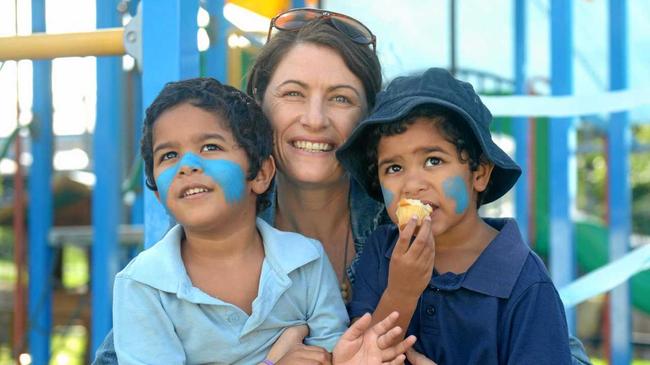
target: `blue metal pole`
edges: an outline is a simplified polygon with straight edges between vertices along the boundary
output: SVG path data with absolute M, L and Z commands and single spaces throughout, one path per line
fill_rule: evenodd
M 198 10 L 198 0 L 142 0 L 143 60 L 143 104 L 144 108 L 151 104 L 167 82 L 199 76 L 199 55 L 196 40 L 197 29 L 196 18 Z M 144 198 L 145 214 L 145 247 L 149 247 L 159 240 L 169 228 L 172 221 L 153 193 L 144 186 L 145 192 Z
M 304 0 L 291 0 L 291 8 L 301 8 L 306 7 L 306 1 Z
M 529 159 L 530 133 L 529 121 L 527 117 L 517 117 L 513 119 L 513 132 L 516 143 L 515 160 L 522 169 L 522 175 L 516 186 L 516 217 L 522 235 L 527 243 L 529 239 L 529 218 L 530 214 L 529 167 Z M 527 51 L 526 34 L 526 0 L 515 0 L 514 4 L 515 24 L 514 41 L 515 45 L 514 56 L 515 94 L 520 95 L 526 95 L 526 69 L 527 59 L 526 55 Z
M 112 285 L 114 277 L 118 270 L 119 254 L 119 244 L 118 227 L 121 222 L 122 205 L 121 192 L 122 168 L 121 164 L 122 136 L 121 132 L 123 104 L 121 98 L 123 86 L 122 80 L 121 57 L 97 57 L 97 101 L 96 120 L 93 144 L 93 163 L 96 182 L 93 192 L 92 203 L 93 244 L 91 252 L 92 273 L 91 280 L 92 324 L 90 343 L 92 354 L 97 349 L 112 326 Z M 116 8 L 116 0 L 96 0 L 96 29 L 121 26 L 121 17 Z
M 207 29 L 210 40 L 210 47 L 206 52 L 206 75 L 214 78 L 224 83 L 227 83 L 227 56 L 228 48 L 227 39 L 229 26 L 223 14 L 224 0 L 207 0 L 205 3 L 205 9 L 210 15 L 210 22 Z
M 607 130 L 608 134 L 608 166 L 609 226 L 609 258 L 611 262 L 628 253 L 631 230 L 631 187 L 629 178 L 630 174 L 630 151 L 632 139 L 627 112 L 620 112 L 611 114 Z M 610 90 L 622 90 L 628 87 L 627 72 L 628 42 L 627 37 L 627 1 L 615 0 L 609 0 L 609 60 Z M 615 365 L 631 363 L 631 330 L 630 288 L 628 282 L 612 290 L 610 297 L 610 329 L 611 363 Z
M 142 128 L 141 123 L 143 119 L 142 92 L 142 74 L 138 72 L 133 72 L 131 80 L 131 95 L 133 95 L 133 100 L 130 100 L 133 115 L 132 116 L 134 121 L 133 125 L 134 141 L 135 141 L 134 145 L 135 149 L 134 154 L 139 159 L 141 158 L 139 154 L 140 148 L 140 143 Z M 130 220 L 132 224 L 144 224 L 144 202 L 143 193 L 139 192 L 136 196 L 131 209 L 131 218 Z M 129 13 L 134 15 L 137 11 L 137 2 L 132 0 L 129 4 Z
M 44 365 L 49 363 L 50 351 L 50 337 L 52 321 L 52 289 L 51 285 L 52 263 L 52 251 L 48 242 L 48 235 L 53 223 L 53 198 L 51 181 L 52 171 L 53 138 L 52 121 L 52 89 L 51 60 L 33 61 L 33 104 L 34 126 L 31 138 L 33 162 L 30 169 L 29 186 L 29 247 L 28 251 L 29 275 L 29 345 L 33 365 Z M 33 0 L 32 5 L 32 32 L 46 32 L 45 0 Z
M 575 186 L 576 164 L 575 158 L 576 132 L 573 124 L 574 118 L 552 118 L 549 127 L 549 147 L 550 179 L 549 189 L 550 209 L 550 269 L 553 280 L 556 286 L 561 287 L 570 283 L 575 276 L 575 256 L 574 231 L 571 212 L 575 204 Z M 573 71 L 572 10 L 573 2 L 564 0 L 551 0 L 551 84 L 552 94 L 558 96 L 571 94 L 573 90 Z M 567 310 L 567 320 L 570 333 L 575 333 L 575 310 Z

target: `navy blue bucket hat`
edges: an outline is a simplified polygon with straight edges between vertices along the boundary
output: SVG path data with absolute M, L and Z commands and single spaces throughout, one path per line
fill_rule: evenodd
M 379 201 L 383 201 L 381 191 L 372 188 L 376 176 L 370 176 L 368 156 L 366 151 L 368 135 L 375 125 L 387 124 L 404 119 L 415 107 L 426 104 L 435 105 L 453 111 L 469 124 L 480 145 L 484 156 L 495 165 L 491 175 L 490 184 L 483 196 L 482 203 L 488 203 L 498 199 L 511 189 L 521 174 L 521 169 L 504 151 L 493 142 L 489 128 L 493 117 L 470 84 L 456 79 L 446 69 L 430 68 L 422 74 L 415 76 L 400 77 L 393 80 L 386 89 L 377 95 L 375 107 L 369 116 L 358 125 L 349 138 L 338 150 L 336 154 L 343 165 L 360 184 L 370 196 Z

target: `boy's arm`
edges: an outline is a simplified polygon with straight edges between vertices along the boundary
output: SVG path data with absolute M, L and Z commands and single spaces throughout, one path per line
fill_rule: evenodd
M 435 243 L 431 230 L 431 219 L 426 217 L 415 239 L 411 242 L 411 238 L 416 227 L 416 220 L 412 218 L 401 232 L 391 256 L 387 285 L 374 309 L 372 325 L 376 324 L 394 311 L 399 312 L 399 318 L 396 325 L 403 329 L 405 335 L 417 305 L 419 298 L 431 279 L 434 266 L 435 252 Z M 353 293 L 360 291 L 360 297 L 368 295 L 368 291 L 362 287 L 371 288 L 374 284 L 366 277 L 358 278 L 360 284 L 356 284 Z M 375 258 L 368 258 L 359 262 L 359 270 L 368 273 L 368 269 L 372 270 L 378 264 L 370 262 L 381 259 L 378 251 Z M 352 318 L 358 317 L 359 313 L 351 313 Z M 397 338 L 393 345 L 403 338 Z M 372 246 L 372 242 L 368 242 L 367 246 Z M 376 288 L 370 292 L 377 292 Z
M 346 309 L 341 296 L 340 289 L 336 275 L 320 243 L 316 240 L 315 242 L 320 254 L 317 260 L 309 264 L 308 272 L 309 284 L 307 297 L 308 302 L 307 304 L 308 312 L 307 322 L 309 329 L 309 334 L 305 339 L 305 344 L 313 346 L 319 346 L 324 348 L 331 352 L 342 334 L 347 328 L 349 321 Z
M 182 364 L 186 362 L 185 353 L 179 338 L 175 334 L 174 327 L 163 307 L 157 290 L 126 277 L 117 276 L 115 280 L 114 289 L 113 312 L 115 350 L 120 365 L 137 364 L 160 364 L 164 363 Z
M 568 330 L 563 305 L 553 284 L 549 282 L 542 282 L 533 285 L 524 292 L 520 297 L 516 298 L 512 308 L 506 316 L 506 320 L 503 324 L 507 349 L 507 353 L 502 354 L 509 364 L 571 364 L 571 358 L 568 339 Z

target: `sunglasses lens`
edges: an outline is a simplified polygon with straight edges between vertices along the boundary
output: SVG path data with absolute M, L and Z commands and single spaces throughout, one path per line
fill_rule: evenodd
M 372 41 L 372 35 L 369 30 L 362 25 L 358 22 L 352 19 L 336 16 L 332 16 L 330 21 L 336 28 L 336 29 L 345 34 L 351 39 L 355 42 L 361 44 L 370 44 Z
M 275 21 L 274 25 L 277 29 L 287 31 L 293 31 L 297 30 L 301 28 L 307 23 L 320 17 L 320 13 L 315 12 L 307 10 L 303 10 L 299 11 L 291 11 L 283 14 L 277 17 Z

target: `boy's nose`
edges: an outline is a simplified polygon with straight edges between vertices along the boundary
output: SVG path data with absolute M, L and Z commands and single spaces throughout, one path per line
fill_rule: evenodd
M 406 182 L 403 189 L 403 193 L 406 198 L 417 198 L 422 192 L 426 190 L 427 185 L 426 180 L 420 177 L 416 174 L 411 174 L 406 177 Z
M 188 175 L 197 172 L 201 171 L 201 168 L 198 166 L 182 165 L 179 170 L 179 174 L 184 175 Z
M 187 175 L 198 172 L 203 171 L 203 163 L 201 159 L 197 156 L 191 153 L 186 153 L 179 162 L 178 175 Z

